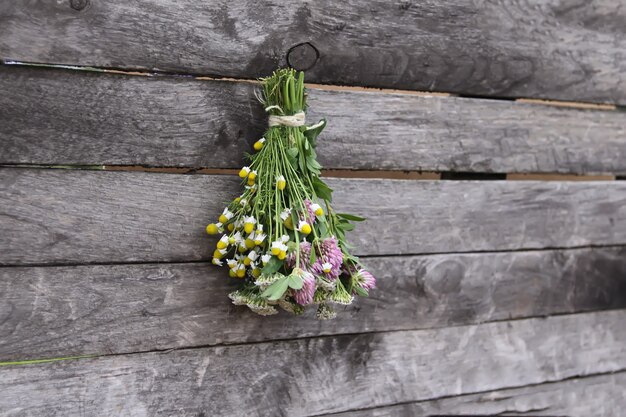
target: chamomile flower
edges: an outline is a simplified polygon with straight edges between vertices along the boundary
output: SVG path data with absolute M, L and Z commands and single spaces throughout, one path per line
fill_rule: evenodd
M 281 252 L 283 244 L 281 241 L 273 241 L 271 245 L 271 253 L 276 256 Z
M 241 253 L 243 253 L 247 251 L 248 249 L 246 245 L 245 246 L 245 242 L 241 242 L 238 246 L 238 251 Z
M 303 221 L 301 220 L 298 225 L 298 230 L 305 235 L 308 235 L 312 230 L 310 225 L 305 221 Z
M 330 273 L 333 267 L 332 263 L 326 262 L 321 265 L 323 273 Z
M 286 186 L 286 181 L 283 175 L 280 175 L 276 177 L 276 185 L 279 190 L 284 190 Z
M 244 166 L 240 171 L 239 173 L 239 177 L 243 179 L 244 178 L 245 178 L 249 175 L 250 171 L 250 169 L 248 166 Z
M 214 223 L 210 223 L 206 228 L 206 232 L 211 235 L 219 233 L 217 225 Z
M 291 214 L 291 210 L 290 208 L 286 208 L 281 212 L 280 216 L 281 220 L 285 221 L 290 215 Z
M 244 259 L 244 265 L 249 266 L 255 261 L 257 260 L 258 256 L 258 254 L 253 250 L 251 251 L 250 251 Z
M 242 242 L 244 240 L 240 232 L 238 231 L 230 238 L 234 241 L 231 243 L 236 243 L 238 244 Z
M 259 234 L 258 229 L 254 236 L 254 244 L 257 245 L 257 246 L 262 244 L 266 237 L 266 234 L 262 233 L 260 233 Z
M 281 240 L 277 241 L 272 242 L 271 249 L 271 253 L 276 256 L 280 259 L 282 260 L 286 257 L 286 253 L 288 249 L 287 245 Z
M 263 147 L 266 140 L 265 138 L 262 138 L 260 139 L 254 143 L 253 147 L 256 151 L 260 151 Z
M 244 231 L 249 234 L 254 230 L 254 227 L 257 222 L 255 218 L 251 216 L 248 216 L 243 219 L 244 224 Z
M 235 273 L 238 278 L 244 278 L 245 276 L 246 269 L 245 266 L 240 264 L 237 268 Z
M 206 226 L 206 232 L 211 235 L 221 233 L 223 233 L 224 229 L 223 225 L 220 221 L 216 223 L 212 223 Z
M 238 264 L 238 262 L 234 259 L 227 259 L 226 262 L 229 268 L 232 269 L 236 268 Z
M 271 257 L 271 255 L 269 254 L 265 254 L 261 256 L 261 261 L 263 265 L 265 265 L 270 261 Z
M 230 243 L 229 241 L 229 237 L 226 235 L 222 235 L 222 236 L 218 242 L 217 243 L 217 248 L 219 249 L 223 249 L 227 248 Z
M 226 207 L 223 212 L 220 216 L 219 218 L 219 222 L 223 223 L 227 223 L 234 215 L 235 214 L 229 211 L 228 207 Z
M 222 261 L 218 258 L 213 257 L 212 262 L 214 265 L 221 266 L 223 265 Z
M 254 242 L 255 237 L 255 233 L 254 232 L 248 236 L 244 241 L 244 243 L 247 249 L 251 249 L 255 247 L 255 240 Z
M 319 204 L 315 203 L 313 203 L 312 205 L 311 203 L 311 208 L 317 217 L 318 216 L 322 216 L 324 213 L 324 212 L 322 208 Z
M 258 174 L 256 170 L 254 170 L 249 172 L 248 177 L 249 180 L 255 180 Z
M 227 251 L 226 249 L 215 249 L 214 254 L 213 252 L 213 257 L 219 259 L 223 258 L 226 255 Z

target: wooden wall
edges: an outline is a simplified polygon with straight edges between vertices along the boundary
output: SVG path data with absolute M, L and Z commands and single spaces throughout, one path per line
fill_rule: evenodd
M 626 112 L 626 6 L 621 0 L 565 1 L 300 1 L 76 0 L 51 2 L 29 1 L 0 3 L 0 254 L 0 416 L 422 416 L 442 414 L 516 414 L 544 416 L 621 416 L 626 408 Z M 260 317 L 229 303 L 226 294 L 234 287 L 222 270 L 208 264 L 214 241 L 202 229 L 240 189 L 233 172 L 267 125 L 263 110 L 254 98 L 255 78 L 288 64 L 308 72 L 311 121 L 326 116 L 330 123 L 320 140 L 319 155 L 339 207 L 369 218 L 350 235 L 357 251 L 379 279 L 379 290 L 339 312 L 335 321 L 317 322 L 311 315 Z

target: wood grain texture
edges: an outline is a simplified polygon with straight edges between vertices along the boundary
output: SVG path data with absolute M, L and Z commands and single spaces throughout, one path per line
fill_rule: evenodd
M 378 290 L 348 308 L 339 307 L 339 316 L 329 323 L 315 320 L 313 310 L 298 318 L 289 318 L 286 313 L 270 317 L 259 317 L 243 307 L 234 307 L 226 296 L 238 283 L 227 280 L 225 271 L 206 264 L 165 264 L 58 267 L 0 267 L 0 362 L 91 354 L 123 353 L 220 344 L 240 343 L 339 334 L 397 330 L 420 329 L 604 309 L 626 308 L 626 247 L 574 250 L 378 258 L 366 260 L 379 282 Z
M 230 176 L 184 175 L 150 173 L 2 168 L 0 172 L 0 234 L 0 264 L 99 263 L 206 260 L 211 253 L 215 239 L 206 235 L 203 228 L 222 211 L 224 202 L 241 190 L 238 179 Z M 626 183 L 467 181 L 425 181 L 332 179 L 327 182 L 335 189 L 334 206 L 341 212 L 355 213 L 369 218 L 349 235 L 359 255 L 382 255 L 529 249 L 626 244 Z
M 624 393 L 626 386 L 626 374 L 622 373 L 590 377 L 526 387 L 442 399 L 373 409 L 333 414 L 332 417 L 422 417 L 438 415 L 508 415 L 557 416 L 580 417 L 612 417 L 621 416 L 626 408 L 626 397 Z
M 134 0 L 121 3 L 90 1 L 81 11 L 70 7 L 70 2 L 29 1 L 5 2 L 0 9 L 0 58 L 22 61 L 144 69 L 255 78 L 290 63 L 298 68 L 308 68 L 309 79 L 316 82 L 452 92 L 483 96 L 516 97 L 537 97 L 570 100 L 626 103 L 626 35 L 624 31 L 626 14 L 622 1 L 606 0 L 582 1 L 548 0 L 537 2 L 506 0 L 492 1 L 425 1 L 349 0 L 338 3 L 330 0 L 251 1 L 229 2 L 217 1 Z
M 241 167 L 243 154 L 251 151 L 251 144 L 263 134 L 266 117 L 254 96 L 255 85 L 248 83 L 200 81 L 187 78 L 126 76 L 84 72 L 0 66 L 0 123 L 0 163 L 176 166 L 222 168 Z M 319 158 L 324 167 L 339 169 L 410 170 L 479 172 L 503 172 L 626 173 L 626 113 L 611 111 L 568 109 L 551 106 L 503 101 L 351 91 L 329 91 L 311 89 L 309 119 L 312 123 L 325 116 L 330 122 L 320 141 Z
M 0 367 L 0 410 L 1 414 L 26 416 L 111 415 L 163 416 L 270 415 L 293 416 L 313 415 L 480 392 L 559 380 L 570 377 L 625 370 L 626 366 L 626 309 L 609 312 L 594 313 L 429 330 L 351 335 L 278 342 L 107 357 L 40 364 Z

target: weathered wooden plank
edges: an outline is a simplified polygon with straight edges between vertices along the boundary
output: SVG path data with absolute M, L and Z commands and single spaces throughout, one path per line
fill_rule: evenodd
M 241 307 L 234 307 L 226 296 L 235 283 L 227 280 L 223 271 L 206 264 L 166 264 L 57 267 L 0 267 L 0 362 L 76 355 L 122 353 L 219 344 L 251 342 L 314 336 L 379 331 L 419 329 L 603 309 L 626 308 L 626 247 L 553 251 L 438 255 L 367 259 L 372 271 L 379 279 L 379 289 L 371 296 L 340 312 L 335 321 L 320 323 L 311 313 L 297 319 L 286 320 L 284 315 L 260 317 Z
M 103 263 L 206 260 L 211 253 L 214 240 L 204 232 L 204 226 L 222 211 L 223 203 L 241 190 L 238 179 L 230 176 L 180 175 L 148 173 L 3 168 L 0 172 L 0 234 L 0 264 L 79 263 Z M 327 182 L 336 190 L 335 205 L 339 210 L 366 216 L 369 220 L 358 227 L 351 237 L 360 255 L 419 254 L 425 253 L 528 249 L 595 245 L 616 245 L 626 243 L 626 182 L 591 183 L 586 182 L 426 181 L 333 179 Z
M 143 68 L 167 71 L 210 74 L 252 78 L 268 74 L 278 66 L 290 63 L 298 68 L 309 68 L 309 79 L 316 82 L 452 92 L 505 97 L 542 97 L 570 100 L 626 103 L 626 37 L 622 29 L 626 13 L 620 3 L 612 0 L 597 0 L 572 4 L 556 0 L 533 3 L 504 0 L 491 2 L 441 1 L 402 2 L 351 0 L 338 3 L 330 0 L 251 1 L 229 2 L 216 1 L 133 0 L 119 4 L 108 2 L 5 2 L 0 10 L 0 58 L 24 61 L 129 68 Z
M 217 415 L 284 415 L 295 416 L 328 413 L 500 389 L 558 380 L 570 377 L 625 370 L 626 366 L 626 310 L 611 311 L 430 330 L 362 334 L 278 342 L 107 357 L 31 365 L 0 367 L 0 413 L 26 416 L 75 415 L 176 415 L 180 416 Z
M 200 81 L 187 78 L 126 76 L 96 73 L 9 67 L 0 67 L 0 120 L 4 128 L 0 131 L 0 163 L 181 166 L 220 168 L 241 167 L 243 153 L 251 150 L 250 144 L 263 134 L 266 118 L 252 91 L 258 86 L 248 83 Z M 329 91 L 310 89 L 310 120 L 328 117 L 329 125 L 319 146 L 320 160 L 326 168 L 488 172 L 626 173 L 626 114 L 613 111 L 569 109 L 517 102 L 349 91 Z
M 609 375 L 603 375 L 526 387 L 420 402 L 373 409 L 333 414 L 334 417 L 417 417 L 439 415 L 470 415 L 474 416 L 509 415 L 557 416 L 580 417 L 613 417 L 622 415 L 626 406 L 626 372 Z

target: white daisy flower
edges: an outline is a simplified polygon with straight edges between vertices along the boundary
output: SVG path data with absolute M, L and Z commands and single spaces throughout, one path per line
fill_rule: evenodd
M 266 236 L 264 233 L 258 233 L 258 229 L 253 239 L 255 244 L 255 245 L 259 245 L 265 240 Z
M 287 208 L 283 210 L 280 215 L 281 220 L 284 221 L 288 218 L 291 213 L 291 209 L 289 208 Z

